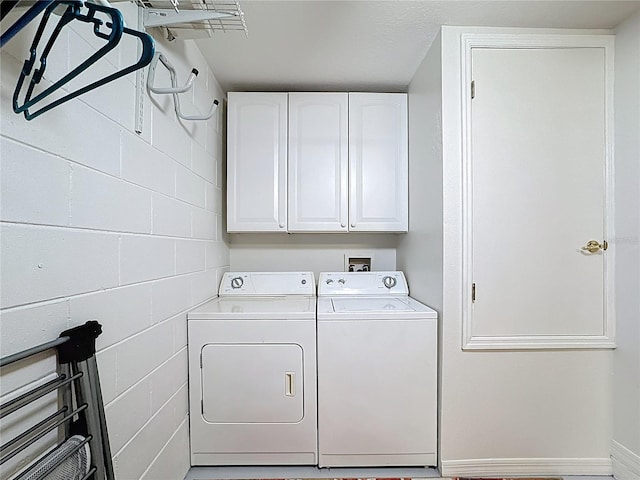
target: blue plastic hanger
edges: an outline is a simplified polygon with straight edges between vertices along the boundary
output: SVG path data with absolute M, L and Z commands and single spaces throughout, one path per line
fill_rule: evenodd
M 18 20 L 0 35 L 0 48 L 2 47 L 21 30 L 51 4 L 55 0 L 39 0 L 34 3 L 29 10 L 22 15 Z M 16 0 L 2 2 L 0 13 L 0 20 L 3 19 L 10 10 L 17 5 L 18 1 Z
M 23 112 L 61 87 L 79 74 L 100 58 L 116 47 L 121 38 L 124 27 L 124 23 L 120 12 L 114 9 L 106 12 L 110 17 L 111 22 L 107 22 L 106 26 L 111 29 L 108 35 L 100 30 L 104 22 L 95 16 L 96 11 L 105 11 L 107 7 L 91 4 L 87 4 L 89 11 L 85 16 L 81 12 L 84 2 L 75 0 L 67 0 L 65 1 L 54 1 L 46 9 L 35 36 L 30 49 L 30 58 L 26 60 L 20 74 L 13 98 L 14 111 L 18 113 Z M 31 98 L 34 88 L 41 80 L 46 69 L 48 56 L 64 27 L 74 20 L 78 20 L 89 23 L 93 23 L 93 32 L 99 37 L 104 39 L 108 42 L 84 62 L 34 98 Z M 18 105 L 19 95 L 25 80 L 31 73 L 37 57 L 37 48 L 47 24 L 53 12 L 60 5 L 67 5 L 66 9 L 61 16 L 48 41 L 40 57 L 40 66 L 33 72 L 23 105 Z
M 149 64 L 153 56 L 155 48 L 153 40 L 148 34 L 125 28 L 121 13 L 117 9 L 87 2 L 83 4 L 88 10 L 87 14 L 81 14 L 83 2 L 72 0 L 54 2 L 46 9 L 30 50 L 30 58 L 26 60 L 14 92 L 13 101 L 14 112 L 18 113 L 22 112 L 27 120 L 31 120 L 55 107 L 89 91 L 108 83 Z M 72 71 L 37 95 L 32 98 L 34 88 L 42 79 L 47 63 L 47 58 L 63 27 L 75 20 L 93 24 L 93 33 L 100 38 L 105 39 L 107 43 Z M 134 36 L 138 38 L 142 44 L 142 54 L 136 63 L 70 93 L 34 111 L 30 109 L 84 71 L 117 46 L 121 39 L 123 34 Z M 40 58 L 40 67 L 35 70 L 29 83 L 23 104 L 19 106 L 19 95 L 26 77 L 30 75 L 35 63 L 37 48 L 46 25 L 53 10 L 60 4 L 68 5 L 50 37 Z M 100 19 L 95 17 L 96 12 L 101 12 L 109 16 L 110 22 L 104 22 Z M 102 31 L 104 25 L 108 28 L 108 32 Z

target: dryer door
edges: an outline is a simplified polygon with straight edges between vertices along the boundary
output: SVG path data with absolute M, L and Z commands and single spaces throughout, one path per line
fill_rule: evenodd
M 201 350 L 202 402 L 202 416 L 208 423 L 297 423 L 303 419 L 303 391 L 302 348 L 296 344 L 207 344 Z

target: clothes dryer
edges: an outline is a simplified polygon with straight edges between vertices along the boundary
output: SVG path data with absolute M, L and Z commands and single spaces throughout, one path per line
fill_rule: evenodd
M 220 465 L 317 464 L 316 315 L 315 279 L 312 272 L 237 272 L 224 274 L 217 298 L 188 313 L 191 459 L 193 465 Z
M 321 467 L 345 466 L 436 466 L 437 459 L 437 313 L 409 296 L 408 286 L 403 272 L 321 273 L 318 282 L 318 310 L 317 314 L 319 463 Z

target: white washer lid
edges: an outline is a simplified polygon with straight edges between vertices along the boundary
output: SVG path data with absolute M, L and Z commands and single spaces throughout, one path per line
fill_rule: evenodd
M 333 309 L 335 313 L 346 312 L 412 312 L 416 310 L 400 299 L 393 297 L 388 298 L 332 298 Z
M 343 296 L 329 297 L 325 296 L 317 298 L 317 322 L 339 320 L 355 321 L 368 320 L 399 320 L 403 319 L 412 320 L 436 320 L 438 315 L 433 309 L 408 296 L 391 297 L 387 296 L 382 297 L 374 296 L 369 297 L 357 296 L 347 297 Z

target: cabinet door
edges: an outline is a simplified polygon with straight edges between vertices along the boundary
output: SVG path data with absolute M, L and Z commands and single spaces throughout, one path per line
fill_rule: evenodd
M 252 231 L 286 231 L 286 174 L 287 152 L 287 93 L 244 93 L 230 92 L 228 96 L 227 186 L 227 230 L 231 232 Z
M 349 231 L 386 231 L 403 232 L 408 230 L 408 140 L 407 117 L 407 94 L 369 93 L 349 93 L 349 168 L 350 186 Z
M 348 93 L 289 93 L 289 169 L 288 173 L 289 193 L 288 228 L 289 232 L 314 231 L 348 231 Z

